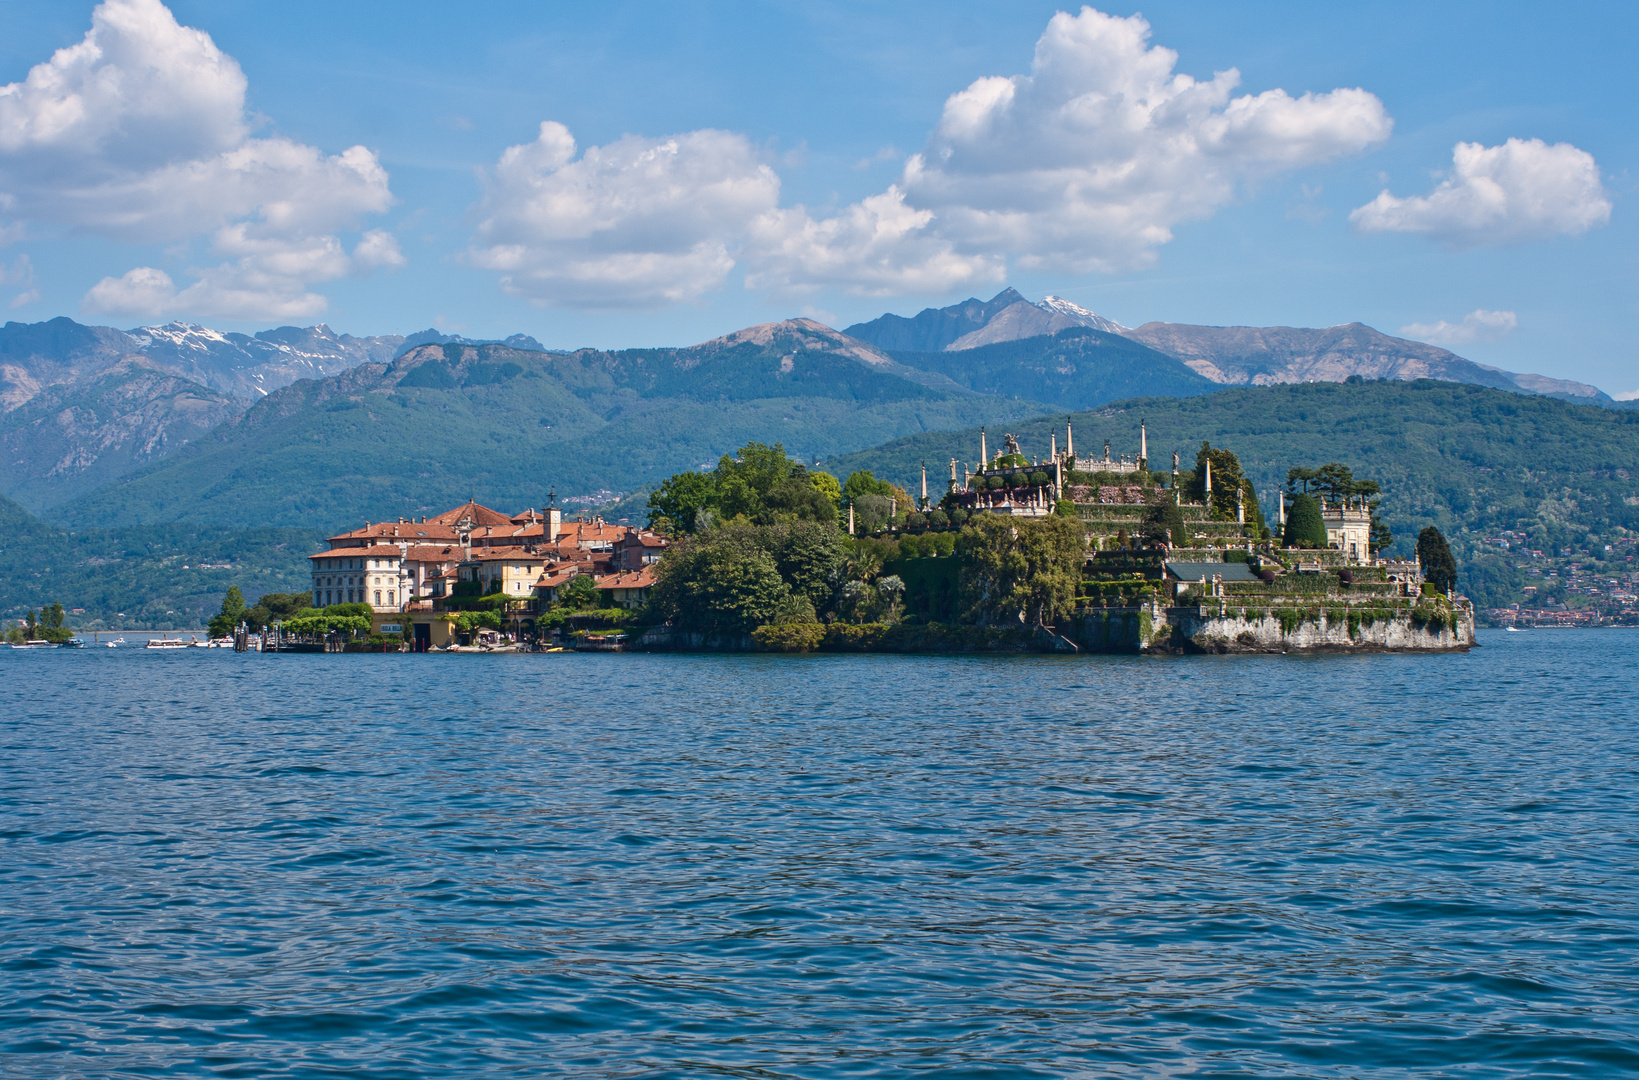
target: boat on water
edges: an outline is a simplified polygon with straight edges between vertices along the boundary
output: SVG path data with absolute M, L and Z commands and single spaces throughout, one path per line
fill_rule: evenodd
M 122 637 L 103 643 L 107 648 L 114 648 L 124 643 L 123 637 Z
M 58 648 L 85 648 L 85 642 L 78 638 L 71 638 L 58 644 Z
M 1506 627 L 1506 632 L 1517 633 L 1524 633 L 1529 630 L 1510 625 Z
M 161 638 L 163 639 L 150 639 L 144 646 L 148 649 L 185 649 L 190 647 L 190 643 L 179 639 Z
M 30 640 L 18 643 L 16 642 L 10 644 L 10 648 L 15 649 L 40 649 L 53 648 L 54 646 L 52 642 L 41 640 Z

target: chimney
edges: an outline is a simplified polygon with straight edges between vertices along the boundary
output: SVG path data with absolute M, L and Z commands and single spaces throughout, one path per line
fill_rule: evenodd
M 1147 441 L 1146 422 L 1141 420 L 1140 441 L 1140 452 L 1139 456 L 1140 464 L 1147 468 Z
M 980 457 L 981 465 L 988 464 L 988 460 L 985 433 L 985 429 L 981 425 L 981 452 Z

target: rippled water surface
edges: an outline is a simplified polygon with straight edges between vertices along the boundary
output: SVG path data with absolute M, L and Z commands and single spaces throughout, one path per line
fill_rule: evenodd
M 1431 657 L 1007 658 L 668 656 L 270 656 L 113 650 L 0 652 L 0 1069 L 16 1076 L 430 1077 L 435 1076 L 1590 1076 L 1639 1071 L 1639 820 L 1635 813 L 1639 632 L 1487 633 L 1471 655 Z

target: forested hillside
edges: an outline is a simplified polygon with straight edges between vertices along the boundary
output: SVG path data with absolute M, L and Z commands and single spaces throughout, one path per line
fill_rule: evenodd
M 1227 390 L 1191 399 L 1145 398 L 1011 426 L 1029 456 L 1045 456 L 1053 430 L 1062 441 L 1065 421 L 1074 423 L 1076 444 L 1084 453 L 1110 440 L 1116 452 L 1136 453 L 1140 420 L 1146 421 L 1152 468 L 1170 468 L 1171 453 L 1179 450 L 1187 468 L 1202 440 L 1237 452 L 1267 511 L 1272 512 L 1273 495 L 1289 468 L 1339 461 L 1384 487 L 1383 511 L 1404 552 L 1420 527 L 1433 523 L 1448 534 L 1465 574 L 1464 586 L 1482 606 L 1516 599 L 1524 578 L 1517 560 L 1483 543 L 1505 529 L 1526 534 L 1530 547 L 1548 552 L 1597 553 L 1609 539 L 1639 528 L 1639 414 L 1472 386 L 1427 380 L 1304 384 Z M 861 467 L 902 483 L 918 475 L 919 462 L 928 461 L 930 475 L 945 478 L 950 457 L 972 463 L 978 454 L 978 430 L 974 429 L 904 438 L 876 449 L 829 459 L 824 467 L 843 476 Z M 996 446 L 1000 426 L 991 426 L 991 446 Z
M 437 512 L 470 496 L 510 510 L 543 505 L 551 488 L 561 496 L 603 489 L 632 491 L 752 441 L 779 442 L 804 461 L 868 446 L 898 435 L 1035 415 L 1042 406 L 970 390 L 943 376 L 909 367 L 818 324 L 801 320 L 753 328 L 693 348 L 551 354 L 496 345 L 424 345 L 387 364 L 365 364 L 329 379 L 299 382 L 262 399 L 253 409 L 157 465 L 107 486 L 57 512 L 61 519 L 85 527 L 185 520 L 236 528 L 252 524 L 327 528 L 358 521 Z
M 304 591 L 310 583 L 306 556 L 323 547 L 321 531 L 309 529 L 228 529 L 188 525 L 157 525 L 114 530 L 69 531 L 40 523 L 14 502 L 0 496 L 0 619 L 15 619 L 56 600 L 70 610 L 69 625 L 84 629 L 133 627 L 159 629 L 202 627 L 210 614 L 216 613 L 228 584 L 239 584 L 251 600 L 265 592 Z

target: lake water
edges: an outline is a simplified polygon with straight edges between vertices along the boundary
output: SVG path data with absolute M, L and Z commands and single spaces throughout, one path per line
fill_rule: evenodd
M 426 1077 L 1599 1076 L 1639 1071 L 1639 632 L 1489 632 L 1468 656 L 1073 658 L 236 655 L 228 651 L 0 651 L 0 1073 L 19 1076 Z

